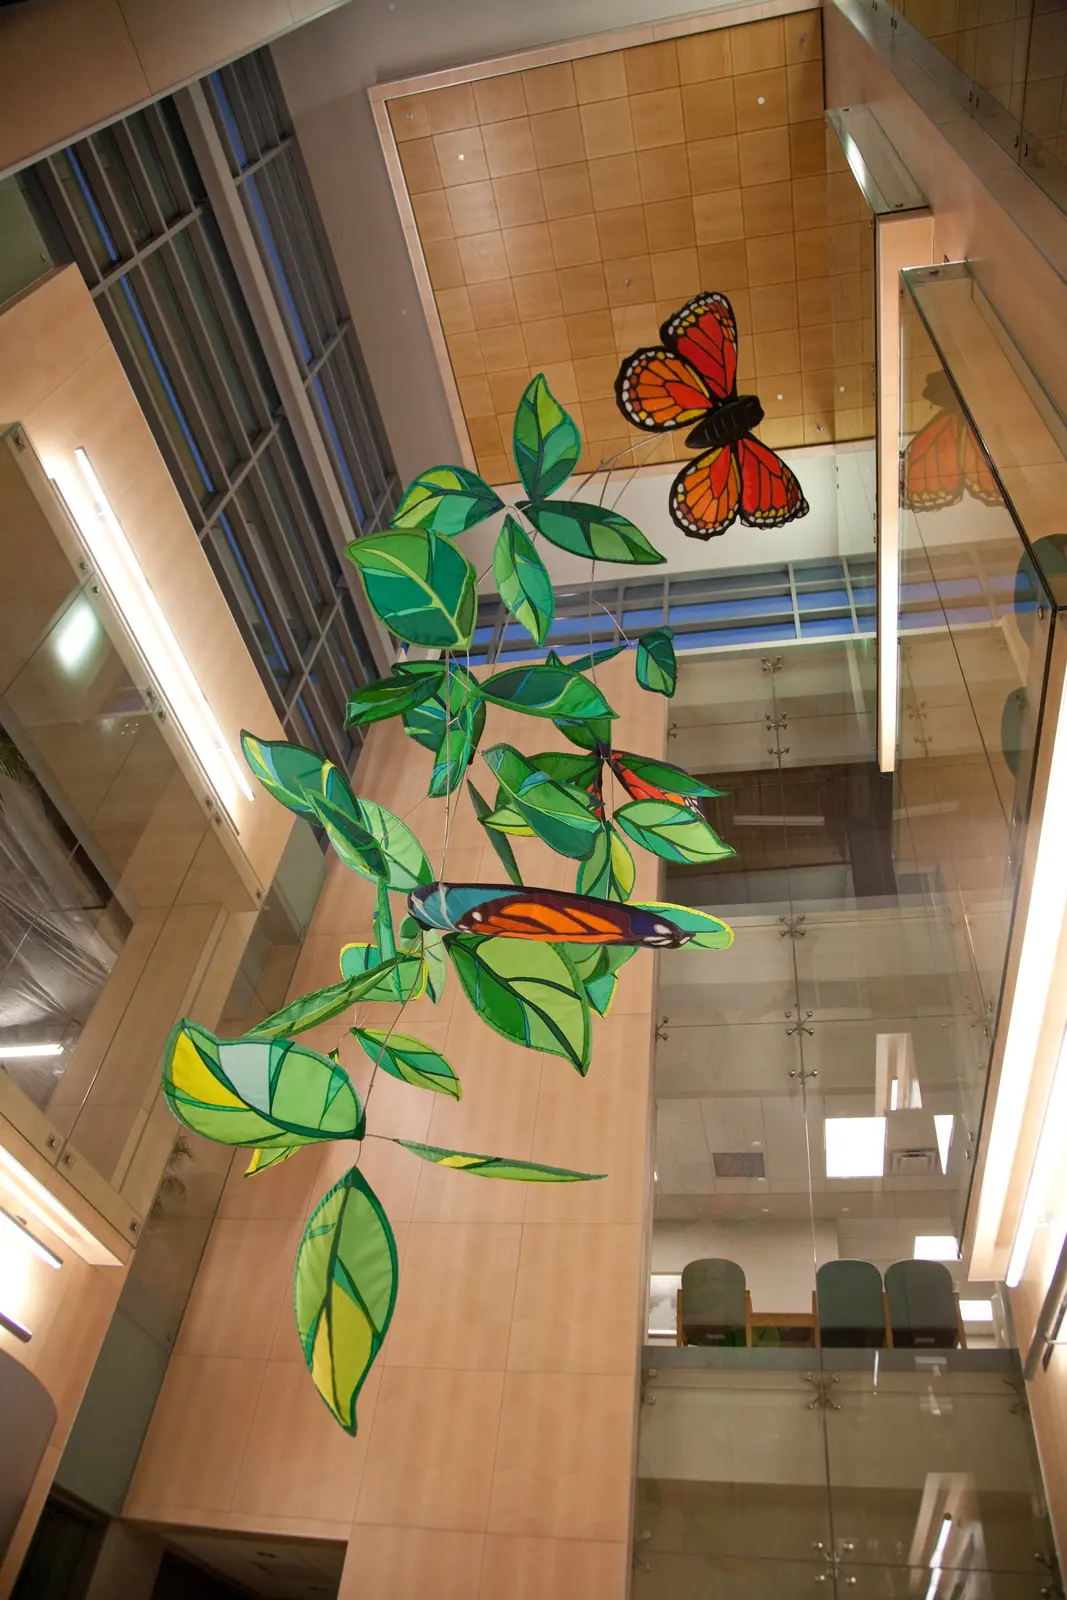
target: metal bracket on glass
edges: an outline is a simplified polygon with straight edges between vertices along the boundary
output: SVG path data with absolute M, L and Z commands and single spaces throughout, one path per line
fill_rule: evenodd
M 780 655 L 775 657 L 766 657 L 761 659 L 761 669 L 764 673 L 775 674 L 781 670 L 783 663 L 783 659 Z
M 768 731 L 776 731 L 785 728 L 788 724 L 788 715 L 784 714 L 780 717 L 772 717 L 769 713 L 765 717 L 765 724 Z
M 779 936 L 783 938 L 789 937 L 793 939 L 806 937 L 806 929 L 802 925 L 806 919 L 804 913 L 796 916 L 782 916 L 778 919 L 783 926 Z
M 806 1409 L 812 1410 L 817 1409 L 841 1411 L 843 1407 L 832 1398 L 830 1391 L 840 1380 L 837 1374 L 826 1375 L 806 1373 L 803 1380 L 812 1386 L 815 1392 L 812 1398 L 807 1404 Z
M 655 1038 L 659 1041 L 663 1042 L 667 1040 L 668 1036 L 667 1027 L 669 1023 L 669 1016 L 664 1015 L 660 1019 L 655 1030 Z
M 1025 1380 L 1007 1376 L 1003 1381 L 1012 1391 L 1016 1398 L 1008 1408 L 1011 1414 L 1029 1415 L 1030 1410 L 1026 1393 Z
M 801 1034 L 812 1037 L 815 1030 L 805 1024 L 814 1016 L 812 1010 L 808 1010 L 803 1013 L 803 1019 L 798 1017 L 798 1021 L 786 1029 L 787 1037 Z M 792 1018 L 792 1011 L 786 1010 L 785 1015 L 787 1020 Z M 806 1076 L 814 1076 L 818 1074 L 813 1071 Z M 790 1076 L 799 1075 L 791 1071 Z

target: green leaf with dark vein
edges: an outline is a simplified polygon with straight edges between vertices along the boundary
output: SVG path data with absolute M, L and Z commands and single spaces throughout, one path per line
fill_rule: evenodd
M 366 998 L 375 986 L 376 978 L 374 973 L 358 973 L 337 983 L 301 996 L 259 1023 L 241 1037 L 248 1039 L 262 1039 L 281 1038 L 307 1030 L 333 1018 Z M 398 962 L 394 959 L 383 963 L 379 971 L 380 977 L 397 968 Z
M 586 721 L 557 716 L 553 720 L 556 727 L 570 742 L 583 749 L 595 751 L 598 746 L 611 744 L 612 723 L 606 719 L 593 719 Z
M 636 679 L 642 687 L 670 698 L 675 694 L 677 678 L 677 664 L 673 638 L 673 630 L 669 627 L 663 627 L 641 635 L 638 641 L 636 667 Z
M 616 714 L 597 687 L 587 678 L 566 668 L 540 664 L 512 667 L 496 673 L 480 683 L 480 691 L 489 701 L 532 715 L 553 718 L 612 720 Z
M 417 999 L 425 992 L 427 981 L 427 964 L 420 954 L 401 954 L 396 963 L 384 962 L 377 946 L 367 943 L 351 943 L 342 947 L 340 954 L 340 967 L 345 977 L 368 973 L 376 974 L 378 980 L 360 997 L 363 1001 L 386 1002 L 403 1002 Z
M 572 961 L 554 944 L 498 936 L 487 939 L 467 934 L 446 934 L 444 944 L 472 1007 L 492 1029 L 519 1045 L 560 1055 L 584 1076 L 589 1067 L 591 1044 L 589 1006 L 582 983 Z
M 666 558 L 657 552 L 640 530 L 619 513 L 596 504 L 567 500 L 520 501 L 519 508 L 549 543 L 586 558 L 623 564 L 661 564 Z
M 598 946 L 567 944 L 561 947 L 572 959 L 581 979 L 591 1006 L 600 1015 L 606 1015 L 614 998 L 617 982 L 617 971 L 638 951 L 636 946 Z
M 359 570 L 371 607 L 390 630 L 400 638 L 417 645 L 450 649 L 468 649 L 476 622 L 477 588 L 475 569 L 453 542 L 425 529 L 368 535 L 349 543 L 345 554 Z
M 444 664 L 435 664 L 433 673 L 415 677 L 399 674 L 362 685 L 347 700 L 346 727 L 363 726 L 401 714 L 417 706 L 434 694 L 444 680 L 445 671 Z
M 481 1155 L 422 1144 L 397 1138 L 395 1142 L 425 1161 L 444 1167 L 490 1178 L 527 1182 L 560 1183 L 597 1180 L 607 1175 L 553 1167 L 512 1158 Z
M 626 844 L 609 823 L 603 823 L 592 854 L 579 865 L 576 884 L 577 892 L 604 899 L 624 903 L 628 901 L 634 886 L 636 871 L 632 856 Z
M 714 788 L 675 765 L 625 751 L 611 750 L 610 764 L 623 787 L 627 788 L 627 776 L 631 775 L 638 784 L 646 784 L 665 791 L 670 795 L 708 798 L 719 797 L 725 792 Z M 642 795 L 634 795 L 635 799 L 647 797 Z
M 494 576 L 501 599 L 508 610 L 538 644 L 542 644 L 554 619 L 555 601 L 551 579 L 532 542 L 516 519 L 509 514 L 505 519 L 495 546 L 493 564 Z
M 454 720 L 448 720 L 442 729 L 441 740 L 436 752 L 428 795 L 438 799 L 453 792 L 461 783 L 482 736 L 486 719 L 485 702 L 480 698 L 465 705 L 456 715 Z
M 357 1432 L 356 1401 L 368 1372 L 381 1347 L 394 1310 L 398 1278 L 397 1251 L 392 1229 L 377 1197 L 357 1167 L 352 1169 L 320 1200 L 305 1229 L 296 1257 L 294 1296 L 297 1327 L 303 1354 L 314 1384 L 337 1421 L 350 1435 Z
M 448 668 L 446 705 L 445 688 L 443 679 L 430 696 L 402 716 L 402 722 L 409 736 L 436 755 L 442 743 L 446 721 L 455 721 L 481 697 L 477 679 L 463 665 L 450 660 Z
M 402 529 L 426 529 L 442 535 L 453 536 L 463 532 L 495 513 L 503 504 L 491 487 L 475 474 L 461 467 L 441 466 L 422 472 L 412 481 L 390 522 L 391 527 Z
M 517 862 L 508 840 L 499 832 L 486 826 L 486 820 L 491 814 L 491 809 L 469 778 L 466 785 L 477 817 L 482 824 L 497 856 L 511 881 L 518 887 L 523 887 L 523 882 Z
M 243 754 L 252 773 L 269 793 L 294 813 L 307 817 L 315 818 L 314 798 L 322 793 L 323 760 L 320 755 L 284 741 L 264 741 L 243 730 L 240 737 Z
M 257 1173 L 288 1159 L 304 1146 L 297 1144 L 288 1144 L 266 1148 L 258 1147 L 253 1150 L 249 1163 L 244 1172 L 245 1177 L 252 1176 Z
M 538 374 L 528 385 L 519 403 L 514 420 L 513 448 L 516 465 L 527 494 L 535 500 L 550 495 L 570 476 L 580 456 L 581 440 L 576 425 L 551 393 L 543 375 Z
M 582 655 L 564 663 L 571 671 L 580 672 L 585 672 L 604 664 L 613 659 L 629 647 L 624 642 L 617 645 L 608 646 L 596 651 Z
M 582 860 L 592 852 L 600 826 L 589 795 L 568 785 L 558 783 L 536 768 L 515 748 L 506 744 L 491 746 L 483 753 L 484 759 L 497 776 L 507 804 L 515 809 L 541 839 L 559 854 Z
M 449 1063 L 437 1052 L 418 1039 L 395 1031 L 353 1028 L 351 1032 L 372 1062 L 390 1075 L 411 1085 L 446 1095 L 459 1101 L 462 1093 L 460 1083 Z
M 599 758 L 593 755 L 576 755 L 570 752 L 548 751 L 528 756 L 527 760 L 538 769 L 557 781 L 585 790 L 590 789 L 600 775 L 602 764 Z
M 642 800 L 629 803 L 615 811 L 613 821 L 639 846 L 668 861 L 692 864 L 706 863 L 735 855 L 734 849 L 723 843 L 704 819 L 686 806 L 674 802 L 657 800 Z

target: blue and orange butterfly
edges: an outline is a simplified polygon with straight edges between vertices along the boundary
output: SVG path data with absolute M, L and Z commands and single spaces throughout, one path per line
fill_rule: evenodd
M 706 540 L 724 533 L 737 517 L 747 526 L 774 528 L 807 514 L 809 508 L 797 478 L 775 451 L 754 437 L 752 431 L 765 416 L 757 396 L 737 394 L 737 330 L 733 310 L 725 294 L 703 292 L 681 308 L 660 329 L 663 346 L 638 350 L 623 362 L 616 380 L 616 398 L 621 411 L 633 425 L 652 431 L 667 431 L 690 426 L 687 445 L 705 452 L 683 468 L 672 484 L 669 506 L 672 519 L 688 536 Z
M 727 947 L 733 940 L 728 925 L 706 913 L 669 905 L 635 905 L 618 903 L 580 894 L 541 888 L 517 888 L 513 885 L 453 884 L 435 882 L 412 891 L 407 902 L 412 915 L 423 927 L 450 932 L 573 944 L 679 948 L 695 939 L 706 947 Z

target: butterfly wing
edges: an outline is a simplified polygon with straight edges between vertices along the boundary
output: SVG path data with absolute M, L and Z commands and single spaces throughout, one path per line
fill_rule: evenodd
M 960 416 L 956 410 L 946 410 L 936 415 L 923 426 L 905 449 L 903 463 L 903 504 L 913 511 L 936 510 L 955 504 L 962 498 L 964 473 L 961 461 Z
M 688 536 L 705 540 L 723 534 L 736 517 L 740 505 L 741 475 L 736 449 L 729 446 L 722 446 L 705 453 L 686 466 L 675 479 L 670 493 L 669 508 L 672 519 Z
M 624 361 L 617 376 L 615 388 L 618 406 L 628 420 L 636 426 L 653 431 L 664 431 L 691 426 L 703 417 L 712 403 L 712 395 L 702 378 L 685 360 L 663 348 L 648 348 L 636 352 Z
M 408 909 L 421 925 L 488 937 L 500 936 L 547 942 L 672 947 L 686 943 L 690 935 L 655 912 L 635 912 L 625 905 L 575 893 L 537 888 L 516 889 L 513 885 L 456 884 L 435 883 L 411 892 Z
M 985 505 L 996 506 L 1003 504 L 1003 498 L 991 469 L 969 425 L 961 421 L 959 428 L 959 446 L 960 468 L 964 484 L 971 495 Z
M 793 472 L 775 451 L 750 435 L 746 435 L 737 446 L 741 478 L 740 517 L 746 526 L 765 528 L 777 527 L 807 514 L 809 509 L 798 480 Z
M 736 395 L 737 353 L 737 327 L 732 307 L 726 296 L 717 292 L 703 292 L 688 302 L 662 326 L 661 335 L 668 350 L 673 351 L 704 380 L 714 400 L 723 401 Z
M 700 802 L 696 795 L 683 793 L 660 785 L 646 774 L 636 770 L 625 752 L 612 750 L 610 760 L 611 769 L 629 796 L 635 800 L 655 799 L 683 805 L 702 816 L 703 812 Z M 663 771 L 657 775 L 668 776 L 667 764 L 654 764 Z

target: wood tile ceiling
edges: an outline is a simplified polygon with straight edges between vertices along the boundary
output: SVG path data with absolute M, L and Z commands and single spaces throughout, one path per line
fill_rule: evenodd
M 508 447 L 514 406 L 532 372 L 541 370 L 580 426 L 586 445 L 583 467 L 590 468 L 637 444 L 621 465 L 687 458 L 683 432 L 651 440 L 628 428 L 615 407 L 613 386 L 620 359 L 641 345 L 657 343 L 659 324 L 699 289 L 721 289 L 732 298 L 740 331 L 739 383 L 758 392 L 767 415 L 760 434 L 778 447 L 873 436 L 873 237 L 870 215 L 824 118 L 820 13 L 813 10 L 392 98 L 388 110 L 478 469 L 494 483 L 515 478 Z

